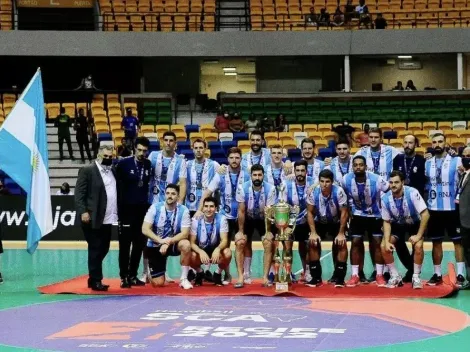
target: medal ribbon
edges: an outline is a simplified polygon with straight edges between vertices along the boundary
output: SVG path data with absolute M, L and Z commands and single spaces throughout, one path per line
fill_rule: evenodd
M 405 180 L 408 180 L 409 183 L 410 179 L 410 175 L 413 165 L 415 158 L 415 156 L 412 157 L 409 167 L 407 165 L 407 159 L 410 159 L 405 157 L 404 161 L 405 175 Z
M 178 209 L 176 207 L 175 210 L 173 213 L 173 216 L 172 220 L 169 214 L 170 213 L 169 211 L 165 209 L 166 214 L 165 227 L 166 229 L 170 224 L 170 229 L 167 237 L 173 237 L 174 233 L 174 227 L 177 216 Z

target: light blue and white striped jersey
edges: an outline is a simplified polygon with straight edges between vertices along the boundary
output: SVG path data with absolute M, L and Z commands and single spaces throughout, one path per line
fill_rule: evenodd
M 149 202 L 153 204 L 153 203 L 165 201 L 165 189 L 167 185 L 172 183 L 177 184 L 181 178 L 185 179 L 187 177 L 186 166 L 186 161 L 183 155 L 174 154 L 173 158 L 165 157 L 163 156 L 162 151 L 155 151 L 150 153 L 148 158 L 150 161 L 154 171 L 154 175 L 150 183 L 150 189 Z
M 370 172 L 366 172 L 366 183 L 356 183 L 355 174 L 353 173 L 348 173 L 343 179 L 343 184 L 342 186 L 348 197 L 348 201 L 354 215 L 356 216 L 381 218 L 380 204 L 381 194 L 389 190 L 389 184 L 383 178 Z
M 322 194 L 320 185 L 317 185 L 307 198 L 307 203 L 314 206 L 315 210 L 315 221 L 326 224 L 327 223 L 339 223 L 341 216 L 341 209 L 347 207 L 348 200 L 347 196 L 345 192 L 340 186 L 333 184 L 330 196 L 326 197 Z
M 245 182 L 249 182 L 251 178 L 250 174 L 240 169 L 239 173 L 233 173 L 229 167 L 224 175 L 216 174 L 207 188 L 212 192 L 220 191 L 220 201 L 219 212 L 224 215 L 228 219 L 237 219 L 238 215 L 238 204 L 236 197 L 237 189 L 242 186 Z
M 402 225 L 418 224 L 421 219 L 420 213 L 426 209 L 427 209 L 426 203 L 419 193 L 414 187 L 404 186 L 403 196 L 399 198 L 395 198 L 391 190 L 382 195 L 381 200 L 381 212 L 383 220 Z
M 396 155 L 400 154 L 399 150 L 392 146 L 381 144 L 380 146 L 380 150 L 376 152 L 372 151 L 370 146 L 362 147 L 354 156 L 362 155 L 366 159 L 367 167 L 367 171 L 374 173 L 380 176 L 388 182 L 391 171 L 393 171 L 393 160 Z
M 426 189 L 428 193 L 428 197 L 427 204 L 429 209 L 435 211 L 448 211 L 455 210 L 455 201 L 458 189 L 459 177 L 458 167 L 462 165 L 461 158 L 459 157 L 453 157 L 447 154 L 445 158 L 439 158 L 433 157 L 425 162 L 425 175 L 427 179 Z
M 202 217 L 197 219 L 193 218 L 191 226 L 191 235 L 196 237 L 196 243 L 198 247 L 202 249 L 209 248 L 215 248 L 220 244 L 221 240 L 221 233 L 225 233 L 228 234 L 228 223 L 226 217 L 219 213 L 216 213 L 212 222 L 208 222 L 206 218 Z
M 308 190 L 313 184 L 313 178 L 307 176 L 306 180 L 305 185 L 302 186 L 297 184 L 295 180 L 289 180 L 285 182 L 286 187 L 283 200 L 292 206 L 295 205 L 299 206 L 300 208 L 299 214 L 297 218 L 296 224 L 303 224 L 307 222 L 307 204 Z
M 181 232 L 183 228 L 190 228 L 191 222 L 189 211 L 185 205 L 178 204 L 175 210 L 171 211 L 167 210 L 165 206 L 165 202 L 159 202 L 151 205 L 144 218 L 144 222 L 151 223 L 153 224 L 153 231 L 155 234 L 163 239 L 169 237 L 173 237 Z M 147 247 L 159 247 L 160 245 L 148 238 Z
M 258 164 L 262 165 L 265 170 L 267 166 L 271 164 L 271 153 L 270 149 L 266 148 L 261 148 L 261 152 L 258 156 L 253 155 L 251 150 L 248 152 L 243 154 L 241 164 L 242 169 L 244 170 L 248 170 L 252 166 L 256 164 Z
M 264 219 L 264 210 L 265 206 L 273 206 L 276 201 L 276 191 L 274 186 L 266 182 L 262 182 L 261 190 L 257 192 L 254 191 L 252 181 L 246 182 L 241 186 L 237 189 L 236 199 L 238 203 L 244 203 L 247 217 L 254 219 Z
M 210 159 L 205 159 L 203 163 L 198 163 L 194 160 L 189 161 L 186 163 L 187 173 L 187 186 L 186 199 L 185 203 L 190 211 L 196 211 L 199 207 L 200 199 L 217 172 L 220 165 L 216 162 Z
M 314 184 L 318 183 L 319 181 L 319 174 L 325 167 L 325 165 L 323 161 L 318 159 L 314 159 L 314 161 L 312 164 L 308 164 L 307 171 L 307 176 L 312 177 L 313 179 Z
M 339 157 L 334 157 L 331 161 L 330 165 L 329 165 L 324 168 L 331 170 L 334 176 L 334 181 L 339 185 L 343 184 L 342 183 L 343 178 L 348 172 L 353 172 L 352 163 L 352 157 L 350 157 L 348 162 L 346 163 L 341 163 Z

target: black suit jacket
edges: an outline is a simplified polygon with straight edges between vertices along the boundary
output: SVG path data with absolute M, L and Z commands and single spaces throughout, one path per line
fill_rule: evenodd
M 91 221 L 91 227 L 94 229 L 98 229 L 102 226 L 106 212 L 107 200 L 106 190 L 99 169 L 94 161 L 91 165 L 80 168 L 75 189 L 75 203 L 77 214 L 81 222 L 81 215 L 86 212 L 90 213 Z M 111 171 L 115 174 L 114 167 Z
M 470 174 L 465 180 L 465 181 L 461 186 L 460 194 L 459 199 L 459 205 L 460 221 L 462 226 L 467 229 L 470 229 L 470 187 L 469 183 L 470 179 Z M 461 175 L 461 178 L 465 176 L 465 173 Z M 460 185 L 460 179 L 459 181 L 459 187 Z M 467 274 L 470 276 L 470 273 Z M 470 265 L 470 263 L 467 264 Z

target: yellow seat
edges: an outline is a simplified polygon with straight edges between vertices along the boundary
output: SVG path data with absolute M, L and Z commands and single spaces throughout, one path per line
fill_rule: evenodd
M 467 145 L 466 140 L 466 138 L 451 138 L 449 142 L 450 145 L 455 148 L 462 147 L 466 146 Z
M 406 123 L 393 123 L 393 130 L 398 132 L 399 131 L 407 130 L 407 128 Z
M 200 132 L 192 132 L 189 137 L 190 137 L 190 141 L 191 145 L 193 144 L 196 139 L 204 139 L 204 134 Z
M 237 146 L 240 148 L 245 147 L 249 147 L 247 148 L 251 149 L 251 142 L 247 140 L 240 140 L 237 142 Z
M 177 130 L 175 131 L 174 132 L 176 136 L 176 140 L 179 141 L 186 141 L 187 139 L 187 135 L 185 131 Z
M 212 124 L 202 124 L 200 127 L 199 131 L 203 133 L 206 132 L 210 132 L 214 131 L 214 125 Z
M 320 132 L 327 131 L 331 131 L 332 129 L 332 128 L 331 124 L 318 124 L 318 131 Z
M 218 133 L 216 132 L 205 132 L 203 133 L 205 141 L 208 142 L 214 142 L 218 140 Z
M 436 122 L 423 122 L 422 129 L 425 130 L 435 130 L 436 128 Z
M 403 146 L 402 140 L 398 139 L 390 139 L 389 144 L 390 145 L 394 147 L 398 148 Z
M 440 122 L 438 123 L 438 127 L 437 129 L 444 131 L 451 130 L 452 128 L 452 122 L 446 121 L 444 122 Z
M 336 136 L 336 133 L 332 131 L 327 131 L 323 132 L 323 139 L 328 140 L 335 140 Z
M 422 128 L 422 123 L 420 122 L 411 122 L 409 123 L 408 124 L 408 130 L 421 130 Z
M 170 126 L 168 125 L 156 125 L 155 130 L 158 134 L 163 134 L 165 132 L 170 130 Z
M 141 127 L 141 131 L 142 133 L 151 132 L 155 132 L 155 126 L 153 125 L 142 125 Z
M 425 138 L 420 141 L 420 146 L 424 148 L 428 148 L 432 146 L 432 140 L 428 138 Z
M 282 141 L 283 140 L 288 140 L 293 139 L 294 135 L 293 132 L 279 132 L 278 137 L 278 139 Z
M 323 134 L 322 132 L 318 132 L 314 131 L 316 132 L 309 132 L 308 134 L 309 138 L 313 138 L 315 141 L 319 140 L 323 138 Z
M 318 126 L 315 124 L 305 124 L 304 127 L 303 131 L 308 133 L 309 134 L 311 133 L 309 132 L 314 132 L 318 131 Z
M 382 131 L 383 132 L 389 131 L 393 130 L 393 124 L 391 123 L 381 123 L 380 122 L 379 127 Z
M 178 131 L 180 131 L 185 132 L 185 128 L 184 125 L 178 124 L 173 124 L 175 125 L 171 125 L 171 130 L 176 133 Z
M 301 124 L 291 124 L 287 127 L 289 128 L 289 132 L 301 132 L 303 131 L 302 126 Z

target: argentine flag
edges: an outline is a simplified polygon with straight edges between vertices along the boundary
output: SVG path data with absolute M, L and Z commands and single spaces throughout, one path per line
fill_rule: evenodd
M 31 254 L 35 251 L 41 238 L 53 231 L 53 222 L 48 169 L 48 155 L 46 125 L 42 82 L 40 69 L 36 73 L 7 117 L 0 129 L 0 168 L 10 176 L 27 194 L 26 212 L 28 216 L 27 239 L 27 251 Z

